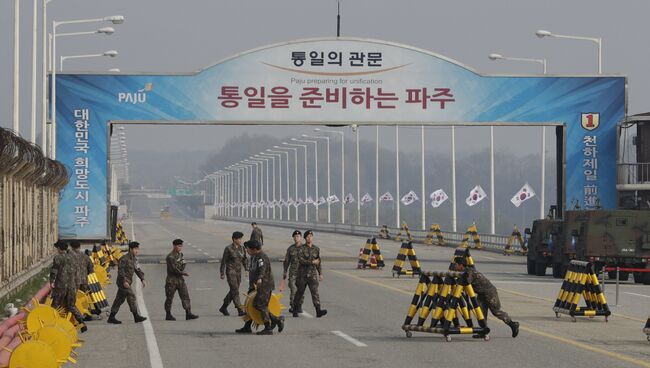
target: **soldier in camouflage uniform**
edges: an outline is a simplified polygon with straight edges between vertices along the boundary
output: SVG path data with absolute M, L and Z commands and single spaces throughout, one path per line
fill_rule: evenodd
M 519 327 L 519 323 L 512 320 L 506 312 L 501 309 L 500 301 L 496 287 L 481 273 L 476 270 L 474 266 L 467 266 L 467 260 L 463 257 L 457 257 L 455 260 L 455 270 L 459 272 L 466 272 L 467 276 L 467 280 L 472 286 L 486 318 L 488 309 L 495 317 L 501 320 L 511 328 L 513 339 L 518 335 Z
M 142 282 L 142 287 L 146 286 L 144 278 L 144 274 L 140 268 L 137 258 L 139 251 L 139 243 L 134 241 L 129 243 L 129 253 L 121 258 L 118 265 L 118 274 L 116 282 L 118 289 L 117 294 L 113 303 L 107 322 L 113 324 L 119 324 L 123 323 L 115 318 L 120 307 L 126 300 L 133 315 L 135 323 L 144 322 L 147 318 L 140 315 L 137 308 L 135 292 L 134 291 L 133 274 L 135 273 Z
M 191 309 L 191 303 L 187 287 L 184 278 L 190 275 L 185 270 L 186 263 L 185 263 L 182 252 L 183 242 L 180 238 L 172 241 L 173 247 L 172 251 L 166 256 L 167 272 L 167 276 L 165 286 L 165 293 L 166 299 L 164 305 L 166 313 L 166 320 L 171 321 L 176 321 L 175 317 L 171 313 L 172 301 L 177 290 L 181 300 L 183 309 L 186 311 L 186 320 L 198 319 L 197 315 L 192 314 Z
M 263 246 L 264 243 L 263 238 L 262 230 L 258 227 L 256 222 L 251 222 L 252 230 L 250 237 L 250 240 L 254 240 L 258 242 Z
M 248 271 L 246 252 L 242 247 L 244 233 L 237 231 L 232 234 L 232 243 L 224 249 L 220 267 L 220 276 L 222 280 L 226 277 L 229 287 L 229 291 L 223 301 L 223 306 L 218 310 L 227 317 L 229 314 L 227 308 L 231 301 L 233 302 L 238 311 L 238 316 L 243 316 L 246 314 L 240 301 L 239 292 L 239 287 L 241 283 L 242 267 Z
M 302 235 L 299 230 L 295 230 L 292 235 L 294 243 L 288 247 L 283 264 L 284 268 L 283 277 L 286 281 L 288 274 L 288 284 L 290 291 L 290 306 L 289 313 L 293 313 L 294 298 L 297 290 L 296 281 L 298 266 L 298 253 L 302 245 Z M 302 299 L 296 304 L 302 305 L 304 298 L 304 294 Z M 298 310 L 298 314 L 303 311 Z
M 320 250 L 317 246 L 313 244 L 313 233 L 310 229 L 304 232 L 305 243 L 298 253 L 298 258 L 299 266 L 297 272 L 297 291 L 294 297 L 294 304 L 292 310 L 293 317 L 298 317 L 299 313 L 302 309 L 302 302 L 307 285 L 312 296 L 312 301 L 316 311 L 316 317 L 319 318 L 327 314 L 327 310 L 321 309 L 319 293 L 318 290 L 319 282 L 323 280 L 322 266 L 320 256 Z
M 57 248 L 59 253 L 54 257 L 52 266 L 49 277 L 50 284 L 52 288 L 52 302 L 51 306 L 54 308 L 62 308 L 66 311 L 71 313 L 78 322 L 82 332 L 88 331 L 85 325 L 83 317 L 75 305 L 76 297 L 76 292 L 79 285 L 77 271 L 80 267 L 77 257 L 68 251 L 68 244 L 60 240 L 55 243 L 55 247 Z
M 253 302 L 253 306 L 261 313 L 264 323 L 264 329 L 256 334 L 261 335 L 272 335 L 274 327 L 278 326 L 278 332 L 282 332 L 284 327 L 284 316 L 277 317 L 269 313 L 268 307 L 274 286 L 274 281 L 271 269 L 270 259 L 262 250 L 261 244 L 254 240 L 250 240 L 244 244 L 251 259 L 249 271 L 249 293 L 256 289 L 257 293 Z M 248 320 L 242 329 L 235 330 L 238 333 L 252 333 L 251 326 L 252 320 Z
M 74 240 L 70 241 L 71 254 L 77 259 L 78 269 L 77 268 L 78 287 L 80 291 L 87 292 L 88 290 L 88 275 L 94 273 L 94 266 L 90 258 L 87 254 L 80 252 L 81 245 L 80 241 Z M 89 315 L 84 316 L 84 321 L 91 321 L 94 319 Z M 94 313 L 99 315 L 100 311 L 99 310 L 95 310 Z

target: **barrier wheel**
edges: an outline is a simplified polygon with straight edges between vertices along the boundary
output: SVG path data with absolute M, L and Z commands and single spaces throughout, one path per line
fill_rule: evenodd
M 485 335 L 484 337 L 484 341 L 490 341 L 490 336 L 489 335 Z
M 406 336 L 407 338 L 411 338 L 412 336 L 412 332 L 410 331 L 406 331 Z M 650 337 L 649 338 L 650 340 Z
M 452 340 L 452 339 L 451 335 L 447 335 L 446 337 L 445 335 L 445 338 L 447 342 L 451 342 Z

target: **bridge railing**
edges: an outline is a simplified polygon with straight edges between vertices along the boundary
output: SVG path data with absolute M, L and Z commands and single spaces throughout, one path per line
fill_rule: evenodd
M 59 191 L 68 181 L 68 173 L 64 166 L 58 162 L 45 157 L 37 146 L 31 144 L 8 130 L 0 128 L 0 296 L 9 291 L 14 283 L 27 273 L 31 272 L 38 265 L 48 260 L 53 252 L 52 244 L 58 239 L 58 203 Z
M 333 223 L 322 223 L 280 220 L 239 217 L 217 217 L 218 220 L 233 221 L 248 223 L 254 221 L 261 225 L 263 225 L 305 230 L 310 229 L 320 231 L 352 235 L 365 237 L 378 236 L 379 228 L 375 226 Z M 479 233 L 480 240 L 483 248 L 489 250 L 500 252 L 504 250 L 511 235 L 487 234 Z M 458 246 L 461 243 L 465 233 L 442 231 L 446 245 Z M 410 232 L 416 243 L 423 243 L 429 231 L 419 230 L 411 230 Z M 399 228 L 388 228 L 392 239 L 399 232 Z M 518 243 L 513 245 L 513 250 L 519 251 L 522 249 Z M 470 246 L 473 246 L 473 241 L 470 236 Z

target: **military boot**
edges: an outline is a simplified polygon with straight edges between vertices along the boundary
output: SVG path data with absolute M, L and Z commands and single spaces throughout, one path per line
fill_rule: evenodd
M 511 328 L 512 332 L 512 337 L 515 338 L 518 336 L 519 330 L 519 323 L 514 321 L 509 321 L 511 322 L 507 323 L 510 328 Z
M 316 306 L 316 317 L 319 318 L 326 315 L 328 311 L 325 309 L 321 309 L 319 305 L 317 308 Z
M 238 308 L 238 316 L 241 317 L 246 315 L 246 311 L 245 311 L 243 306 L 242 306 Z
M 176 321 L 176 318 L 172 315 L 170 311 L 166 311 L 166 316 L 165 320 L 170 321 Z
M 235 330 L 236 333 L 252 333 L 251 324 L 252 324 L 252 320 L 248 320 L 250 321 L 246 321 L 244 326 L 240 329 Z
M 123 323 L 115 318 L 116 313 L 111 313 L 108 318 L 107 323 L 114 324 L 120 324 Z
M 299 312 L 297 311 L 301 308 L 294 306 L 293 305 L 292 312 L 292 316 L 295 317 L 299 317 Z
M 227 304 L 224 303 L 219 309 L 219 313 L 220 311 L 224 316 L 228 316 L 230 315 L 227 309 Z
M 258 335 L 272 335 L 273 333 L 273 329 L 271 323 L 272 322 L 266 322 L 264 323 L 265 327 L 264 329 L 256 333 Z
M 278 332 L 280 333 L 282 332 L 284 328 L 284 324 L 285 318 L 286 317 L 282 316 L 277 317 L 272 315 L 270 316 L 272 323 L 272 330 L 276 325 L 278 328 Z
M 189 309 L 187 309 L 186 312 L 186 320 L 190 320 L 197 319 L 200 317 L 197 315 L 192 314 L 191 310 Z
M 140 323 L 146 320 L 147 318 L 142 316 L 137 313 L 133 313 L 134 318 L 134 322 L 136 323 Z
M 80 332 L 83 333 L 84 333 L 88 330 L 86 325 L 83 322 L 78 324 L 78 327 L 80 327 Z

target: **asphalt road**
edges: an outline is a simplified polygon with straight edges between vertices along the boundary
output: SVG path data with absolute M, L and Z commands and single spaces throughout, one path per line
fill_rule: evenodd
M 416 333 L 408 340 L 401 327 L 418 280 L 410 277 L 393 278 L 390 269 L 400 244 L 392 241 L 379 241 L 388 266 L 383 270 L 356 270 L 358 251 L 365 243 L 365 238 L 335 234 L 315 233 L 315 242 L 322 250 L 325 279 L 320 288 L 323 307 L 330 311 L 327 316 L 317 320 L 307 292 L 304 309 L 309 314 L 299 318 L 288 316 L 284 333 L 271 336 L 238 335 L 233 332 L 244 323 L 238 317 L 221 315 L 218 310 L 227 291 L 227 283 L 219 279 L 219 260 L 233 230 L 241 230 L 248 236 L 251 227 L 246 224 L 211 221 L 206 222 L 136 218 L 134 222 L 135 238 L 142 244 L 141 263 L 148 284 L 145 289 L 138 288 L 140 308 L 150 321 L 135 325 L 125 303 L 117 317 L 125 323 L 119 326 L 106 324 L 105 320 L 90 322 L 84 345 L 78 349 L 80 367 L 230 367 L 234 366 L 305 367 L 411 367 L 448 366 L 524 367 L 650 367 L 650 343 L 641 331 L 650 311 L 650 287 L 629 282 L 621 284 L 619 306 L 614 306 L 615 285 L 607 283 L 606 295 L 614 313 L 606 324 L 602 318 L 580 319 L 574 323 L 567 317 L 556 319 L 552 307 L 562 280 L 526 275 L 524 258 L 479 251 L 472 251 L 478 269 L 490 278 L 498 288 L 503 309 L 522 324 L 519 338 L 511 339 L 509 327 L 490 316 L 491 341 L 484 341 L 461 335 L 448 342 L 438 335 Z M 191 263 L 187 267 L 192 309 L 201 318 L 185 322 L 179 299 L 175 299 L 173 312 L 179 321 L 164 321 L 164 293 L 165 265 L 160 263 L 171 249 L 171 240 L 177 237 L 185 239 L 184 255 Z M 265 249 L 273 261 L 272 265 L 277 287 L 282 273 L 281 259 L 290 241 L 290 230 L 264 227 Z M 446 270 L 454 249 L 416 245 L 416 251 L 424 270 Z M 115 295 L 115 285 L 108 285 L 109 302 Z M 245 292 L 247 280 L 243 280 L 240 291 Z M 126 231 L 131 236 L 130 225 L 127 221 Z M 288 305 L 288 294 L 282 301 Z

